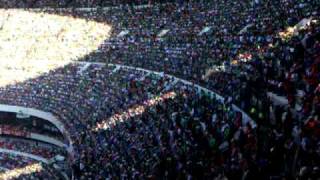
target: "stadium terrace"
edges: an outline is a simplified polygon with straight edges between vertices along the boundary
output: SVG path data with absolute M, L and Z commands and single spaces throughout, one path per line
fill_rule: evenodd
M 0 0 L 0 42 L 0 179 L 96 180 L 101 179 L 216 179 L 244 180 L 259 179 L 265 180 L 288 179 L 319 179 L 320 171 L 320 0 L 267 0 L 175 1 L 137 1 L 115 0 L 111 1 L 47 0 L 27 1 Z

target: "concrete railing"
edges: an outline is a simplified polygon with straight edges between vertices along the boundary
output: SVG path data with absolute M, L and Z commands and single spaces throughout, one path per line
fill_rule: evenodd
M 182 79 L 176 77 L 162 72 L 153 71 L 141 68 L 116 64 L 107 64 L 110 66 L 115 66 L 117 67 L 141 71 L 143 71 L 147 73 L 152 73 L 160 76 L 164 76 L 169 77 L 175 79 L 175 81 L 178 81 L 186 85 L 187 86 L 196 88 L 199 93 L 202 92 L 204 92 L 208 94 L 212 97 L 216 98 L 220 103 L 224 103 L 225 102 L 225 98 L 222 96 L 213 91 L 196 84 L 193 83 L 189 81 Z M 245 124 L 250 123 L 250 125 L 254 128 L 257 126 L 250 116 L 237 106 L 234 104 L 233 103 L 232 108 L 233 110 L 241 113 L 243 118 L 243 122 L 241 123 Z M 102 64 L 100 63 L 95 63 L 98 64 Z
M 28 115 L 40 118 L 48 121 L 57 127 L 62 134 L 68 139 L 69 143 L 69 145 L 62 145 L 66 147 L 67 147 L 67 151 L 71 153 L 73 153 L 73 147 L 71 137 L 69 133 L 65 128 L 63 123 L 58 120 L 55 116 L 48 112 L 46 112 L 32 108 L 28 108 L 19 106 L 14 106 L 2 104 L 0 104 L 0 111 L 5 112 L 22 113 L 26 115 Z M 36 137 L 40 137 L 41 139 L 45 139 L 50 141 L 53 139 L 45 138 L 36 135 Z M 61 145 L 60 142 L 53 141 L 55 142 L 53 144 Z

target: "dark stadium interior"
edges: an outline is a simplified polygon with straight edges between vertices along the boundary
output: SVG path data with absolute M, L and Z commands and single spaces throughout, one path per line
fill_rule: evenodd
M 0 120 L 1 118 L 0 126 L 4 129 L 15 129 L 15 131 L 10 132 L 9 130 L 8 133 L 2 131 L 1 134 L 4 135 L 20 136 L 20 132 L 22 137 L 26 136 L 25 133 L 36 132 L 39 134 L 43 134 L 57 138 L 63 140 L 63 136 L 59 130 L 60 129 L 57 129 L 55 125 L 43 119 L 36 117 L 32 116 L 25 118 L 21 118 L 17 117 L 17 113 L 7 112 L 0 112 Z M 7 124 L 8 128 L 4 128 Z M 68 143 L 67 140 L 66 143 Z
M 62 1 L 38 0 L 28 0 L 17 2 L 0 0 L 0 8 L 36 8 L 51 7 L 40 12 L 83 19 L 104 23 L 111 26 L 111 36 L 96 50 L 62 67 L 57 68 L 34 78 L 0 87 L 0 104 L 32 108 L 51 113 L 63 123 L 71 137 L 72 142 L 68 142 L 64 134 L 58 133 L 52 124 L 35 117 L 22 120 L 16 117 L 16 113 L 0 112 L 0 126 L 10 126 L 14 130 L 12 134 L 1 133 L 0 148 L 16 148 L 50 159 L 61 153 L 66 156 L 65 173 L 75 179 L 264 179 L 318 179 L 320 175 L 320 39 L 320 0 L 254 0 L 236 1 L 232 0 L 214 1 L 152 1 L 142 0 L 86 1 L 66 0 Z M 50 148 L 44 145 L 35 150 L 30 139 L 22 138 L 21 144 L 16 143 L 25 130 L 53 137 L 74 147 L 74 153 L 68 156 L 66 150 Z M 0 177 L 8 171 L 1 168 L 4 163 L 13 169 L 19 169 L 37 163 L 24 157 L 12 156 L 0 151 Z M 22 175 L 11 179 L 64 179 L 53 167 L 45 165 L 43 171 Z M 224 103 L 210 96 L 205 92 L 198 92 L 197 88 L 174 79 L 166 74 L 175 76 L 206 88 L 224 97 Z M 234 103 L 250 117 L 256 126 L 245 122 L 242 113 L 232 108 Z M 312 19 L 306 27 L 293 32 L 293 28 L 303 19 Z M 133 67 L 159 72 L 164 72 L 165 76 L 142 71 Z M 164 30 L 170 30 L 160 38 L 159 33 Z M 207 32 L 199 34 L 204 27 L 209 27 Z M 124 30 L 129 30 L 128 34 L 119 36 Z M 123 64 L 134 68 L 117 67 Z M 14 163 L 18 158 L 22 159 L 20 164 Z M 80 71 L 85 65 L 78 62 L 83 62 L 89 66 Z M 23 9 L 32 12 L 37 12 L 32 9 Z M 63 9 L 50 9 L 57 6 Z M 78 9 L 82 7 L 90 10 Z

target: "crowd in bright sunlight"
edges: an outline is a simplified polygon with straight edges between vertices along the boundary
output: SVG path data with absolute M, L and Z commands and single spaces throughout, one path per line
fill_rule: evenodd
M 320 176 L 320 49 L 319 0 L 272 0 L 268 1 L 256 0 L 224 0 L 220 1 L 202 1 L 179 3 L 155 4 L 146 7 L 122 6 L 114 8 L 85 10 L 81 9 L 47 9 L 40 12 L 62 16 L 66 16 L 104 23 L 112 27 L 111 34 L 100 45 L 76 60 L 93 63 L 70 63 L 19 82 L 0 87 L 0 103 L 34 108 L 53 113 L 63 122 L 70 134 L 75 151 L 68 159 L 77 179 L 235 179 L 315 179 Z M 205 92 L 200 91 L 192 85 L 187 85 L 164 74 L 170 74 L 203 86 L 220 94 L 226 99 L 223 103 Z M 120 64 L 164 72 L 161 76 L 139 70 L 110 65 L 97 64 L 92 62 Z M 251 116 L 257 126 L 245 122 L 242 114 L 232 108 L 232 104 L 236 104 Z M 15 73 L 14 69 L 7 68 L 8 74 Z M 32 70 L 31 66 L 21 71 Z
M 172 78 L 124 68 L 114 71 L 115 67 L 92 64 L 79 74 L 79 64 L 72 64 L 63 68 L 57 69 L 27 82 L 7 87 L 1 89 L 1 103 L 16 105 L 22 105 L 53 112 L 66 124 L 67 128 L 72 135 L 73 143 L 76 148 L 75 158 L 70 160 L 74 165 L 75 173 L 80 178 L 94 177 L 98 178 L 107 177 L 137 178 L 142 177 L 155 177 L 164 173 L 168 178 L 176 176 L 182 178 L 203 176 L 212 177 L 222 172 L 222 164 L 211 163 L 225 156 L 221 153 L 232 147 L 229 141 L 236 135 L 235 141 L 246 140 L 248 137 L 240 137 L 241 133 L 249 134 L 254 133 L 250 125 L 242 123 L 241 113 L 232 111 L 229 104 L 224 105 L 205 94 L 200 96 L 195 90 L 193 86 L 186 86 L 180 82 L 175 84 Z M 246 148 L 246 151 L 254 147 L 255 141 L 251 140 L 253 144 Z M 103 127 L 98 124 L 108 124 L 108 128 Z M 198 168 L 198 173 L 194 174 L 193 168 Z M 212 166 L 218 166 L 214 169 L 208 168 Z M 212 161 L 206 161 L 210 156 Z M 178 169 L 180 174 L 175 173 Z M 254 139 L 254 135 L 249 136 Z
M 61 16 L 42 12 L 41 9 L 36 10 L 10 9 L 0 9 L 0 35 L 0 68 L 1 72 L 0 77 L 0 86 L 17 83 L 27 79 L 35 77 L 45 72 L 65 65 L 84 56 L 97 49 L 98 47 L 109 35 L 111 27 L 105 24 L 67 16 Z M 6 74 L 12 74 L 8 77 Z
M 99 179 L 104 177 L 115 178 L 154 178 L 162 175 L 168 178 L 190 178 L 194 177 L 211 178 L 227 176 L 237 178 L 241 177 L 245 171 L 250 178 L 260 172 L 266 175 L 282 170 L 282 166 L 289 168 L 294 156 L 278 158 L 278 150 L 269 152 L 269 149 L 279 148 L 279 144 L 274 144 L 280 139 L 272 133 L 281 133 L 281 128 L 287 124 L 290 116 L 284 114 L 283 122 L 278 122 L 280 131 L 271 132 L 266 130 L 270 139 L 264 142 L 268 146 L 261 151 L 265 154 L 257 159 L 259 153 L 258 144 L 259 131 L 248 124 L 243 123 L 241 113 L 233 111 L 230 107 L 230 103 L 222 104 L 213 98 L 204 93 L 198 94 L 193 86 L 187 86 L 180 82 L 176 83 L 170 78 L 166 76 L 159 76 L 141 71 L 123 68 L 114 71 L 115 67 L 91 64 L 86 70 L 79 74 L 80 64 L 72 64 L 23 83 L 1 89 L 1 103 L 27 106 L 52 112 L 65 124 L 72 135 L 73 143 L 76 148 L 74 159 L 69 159 L 78 178 L 83 179 L 94 177 Z M 294 153 L 300 134 L 305 139 L 309 138 L 308 134 L 316 120 L 310 120 L 301 131 L 294 131 L 296 139 L 288 139 L 284 148 L 287 153 Z M 299 154 L 299 167 L 311 165 L 317 160 L 305 161 Z M 286 132 L 286 136 L 291 137 L 290 132 Z M 106 124 L 109 126 L 103 126 L 99 124 Z
M 1 152 L 0 155 L 0 179 L 9 179 L 13 180 L 17 179 L 22 180 L 42 180 L 59 179 L 59 175 L 53 171 L 46 165 L 42 163 L 40 163 L 36 160 L 23 156 L 4 153 Z

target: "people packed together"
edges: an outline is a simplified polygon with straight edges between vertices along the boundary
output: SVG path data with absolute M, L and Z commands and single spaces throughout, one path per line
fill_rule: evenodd
M 66 156 L 67 154 L 66 150 L 62 148 L 60 148 L 45 144 L 45 143 L 27 140 L 22 140 L 24 139 L 5 137 L 1 137 L 0 140 L 0 148 L 5 149 L 11 150 L 15 150 L 19 152 L 32 154 L 48 159 L 54 158 L 57 155 Z
M 21 82 L 0 87 L 0 103 L 38 109 L 54 114 L 65 126 L 71 137 L 74 152 L 70 152 L 69 162 L 73 168 L 75 179 L 293 179 L 315 179 L 320 177 L 320 48 L 320 0 L 247 0 L 241 1 L 223 0 L 221 1 L 203 1 L 156 4 L 151 3 L 147 6 L 122 6 L 110 8 L 95 8 L 91 10 L 76 9 L 43 9 L 42 12 L 68 16 L 106 23 L 112 26 L 111 36 L 96 50 L 77 60 L 83 63 L 75 62 Z M 197 83 L 224 97 L 222 102 L 215 96 L 196 87 Z M 255 123 L 246 121 L 242 113 L 234 109 L 235 105 L 247 113 Z M 189 85 L 167 74 L 189 81 Z M 145 71 L 135 67 L 152 71 Z
M 15 180 L 13 179 L 30 180 L 42 180 L 57 179 L 61 179 L 61 176 L 54 171 L 46 165 L 44 163 L 40 163 L 36 160 L 24 156 L 8 154 L 6 153 L 0 153 L 0 178 L 3 179 L 10 179 Z
M 1 0 L 0 3 L 0 8 L 40 8 L 44 7 L 59 8 L 85 8 L 89 6 L 101 7 L 108 6 L 117 6 L 120 4 L 127 5 L 125 4 L 132 5 L 146 5 L 156 3 L 163 3 L 170 2 L 170 0 L 114 0 L 110 1 L 98 0 L 25 0 L 21 1 L 17 0 Z

